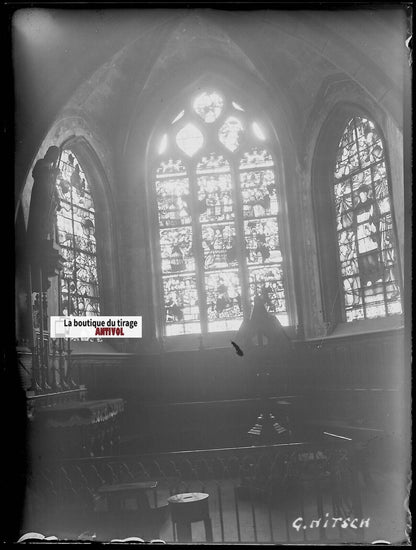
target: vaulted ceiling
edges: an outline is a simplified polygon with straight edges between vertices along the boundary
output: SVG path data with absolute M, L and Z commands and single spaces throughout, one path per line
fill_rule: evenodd
M 404 40 L 406 33 L 406 18 L 404 10 L 359 10 L 348 12 L 281 11 L 277 10 L 237 12 L 214 10 L 125 10 L 21 9 L 16 12 L 12 21 L 13 37 L 13 61 L 15 70 L 16 154 L 16 190 L 21 188 L 39 147 L 55 118 L 64 109 L 82 112 L 90 116 L 114 146 L 126 132 L 132 112 L 140 102 L 144 106 L 156 89 L 167 86 L 170 78 L 185 67 L 204 69 L 204 60 L 211 59 L 233 64 L 256 80 L 282 104 L 295 141 L 301 136 L 324 82 L 338 75 L 354 80 L 389 112 L 401 128 L 403 93 L 403 74 L 408 60 Z

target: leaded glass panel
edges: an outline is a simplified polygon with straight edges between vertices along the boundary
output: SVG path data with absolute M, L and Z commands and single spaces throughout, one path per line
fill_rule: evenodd
M 202 241 L 204 257 L 204 265 L 205 269 L 215 269 L 231 267 L 237 265 L 237 254 L 235 229 L 234 224 L 222 223 L 223 224 L 202 225 Z
M 205 278 L 205 284 L 207 297 L 208 317 L 209 331 L 237 330 L 241 324 L 243 312 L 242 307 L 241 286 L 237 270 L 229 271 L 222 270 L 218 272 L 206 273 Z
M 82 315 L 100 315 L 95 232 L 95 212 L 91 193 L 87 179 L 75 155 L 70 150 L 63 150 L 59 164 L 60 174 L 57 183 L 57 189 L 61 204 L 61 208 L 57 213 L 58 240 L 61 248 L 61 254 L 63 258 L 63 277 L 61 285 L 61 298 L 63 314 Z M 71 296 L 68 301 L 68 292 Z
M 276 314 L 283 326 L 288 324 L 288 317 L 286 309 L 285 291 L 283 281 L 283 270 L 281 264 L 273 266 L 256 268 L 249 268 L 249 276 L 250 294 L 251 302 L 254 303 L 254 297 L 259 296 L 261 297 L 268 311 Z
M 200 331 L 198 297 L 197 292 L 196 279 L 194 274 L 181 275 L 165 276 L 163 280 L 166 330 L 166 335 L 184 334 Z
M 196 98 L 194 102 L 193 107 L 196 113 L 202 118 L 204 122 L 211 123 L 215 121 L 220 115 L 222 111 L 223 107 L 223 100 L 219 94 L 215 92 L 211 93 L 204 92 Z
M 272 156 L 271 156 L 270 152 L 265 149 L 255 147 L 250 150 L 244 153 L 241 158 L 239 166 L 241 170 L 245 169 L 254 168 L 263 168 L 271 167 L 274 165 Z
M 334 197 L 340 266 L 343 283 L 346 320 L 350 321 L 358 319 L 382 317 L 401 312 L 398 265 L 395 249 L 391 213 L 391 202 L 388 189 L 388 181 L 381 138 L 372 122 L 362 117 L 354 117 L 348 123 L 339 144 L 334 175 Z
M 87 292 L 76 293 L 76 284 L 72 278 L 65 278 L 65 284 L 62 288 L 61 296 L 62 302 L 62 315 L 99 315 L 100 311 L 98 293 L 98 288 L 94 286 L 94 289 L 90 290 L 90 294 Z M 70 298 L 68 302 L 68 293 Z
M 178 176 L 167 170 L 163 173 L 159 173 L 156 177 L 156 190 L 158 206 L 159 222 L 160 226 L 164 228 L 185 225 L 189 225 L 191 221 L 190 206 L 189 181 L 186 176 L 186 172 L 179 171 L 182 167 L 177 164 L 178 172 Z M 175 165 L 171 162 L 171 167 Z
M 273 169 L 257 169 L 259 170 L 245 171 L 240 173 L 241 192 L 243 203 L 243 214 L 244 218 L 254 218 L 272 215 L 276 217 L 278 210 L 278 205 L 274 174 Z
M 94 256 L 89 255 L 84 253 L 76 253 L 76 269 L 77 277 L 79 281 L 86 281 L 97 282 L 97 273 L 96 264 Z
M 208 174 L 215 173 L 230 172 L 230 166 L 229 162 L 225 159 L 223 155 L 218 155 L 214 153 L 210 153 L 209 155 L 202 157 L 200 161 L 197 166 L 197 174 Z
M 186 171 L 186 167 L 182 160 L 178 159 L 177 160 L 169 159 L 170 160 L 161 162 L 156 171 L 157 178 L 161 178 L 166 177 L 173 175 L 180 177 L 187 175 Z
M 200 331 L 199 314 L 195 269 L 195 261 L 191 212 L 192 204 L 189 181 L 185 166 L 181 160 L 170 160 L 161 163 L 156 174 L 156 193 L 157 197 L 160 232 L 159 232 L 163 279 L 163 288 L 166 331 L 166 335 L 184 334 Z
M 203 136 L 200 130 L 194 124 L 188 123 L 177 133 L 176 138 L 176 142 L 179 148 L 184 152 L 191 158 L 202 146 L 203 142 Z
M 281 262 L 282 258 L 279 246 L 278 227 L 276 219 L 270 218 L 247 221 L 244 222 L 244 231 L 248 260 L 249 263 L 261 264 L 270 263 Z
M 240 142 L 240 138 L 243 132 L 243 127 L 241 122 L 237 117 L 232 116 L 227 118 L 223 125 L 221 127 L 219 131 L 219 139 L 222 144 L 233 153 L 239 146 Z
M 181 228 L 166 229 L 160 230 L 160 241 L 162 260 L 162 273 L 168 273 L 186 271 L 194 271 L 195 267 L 195 262 L 193 253 L 192 232 L 192 227 L 179 227 Z
M 204 158 L 197 166 L 198 202 L 199 222 L 214 222 L 225 221 L 234 219 L 234 213 L 231 176 L 228 163 L 221 157 L 216 157 L 212 156 L 208 159 Z M 212 164 L 212 173 L 208 170 Z
M 240 327 L 244 314 L 249 314 L 254 297 L 259 296 L 263 298 L 269 311 L 278 316 L 282 323 L 288 324 L 283 277 L 282 258 L 278 228 L 279 200 L 273 158 L 270 152 L 260 145 L 246 149 L 244 143 L 265 142 L 269 134 L 260 122 L 250 117 L 244 106 L 229 100 L 216 91 L 202 91 L 193 102 L 191 107 L 171 113 L 167 128 L 159 133 L 154 150 L 166 155 L 165 145 L 177 142 L 176 160 L 164 160 L 155 170 L 155 186 L 159 226 L 159 246 L 166 335 L 236 330 Z

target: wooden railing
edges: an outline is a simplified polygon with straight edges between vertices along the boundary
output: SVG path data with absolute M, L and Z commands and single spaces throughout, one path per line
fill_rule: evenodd
M 363 528 L 347 529 L 339 524 L 333 525 L 333 518 L 357 518 L 360 522 L 364 516 L 361 503 L 359 483 L 359 468 L 351 448 L 346 444 L 319 446 L 302 443 L 267 446 L 166 453 L 152 455 L 106 457 L 34 464 L 28 487 L 28 514 L 37 512 L 39 521 L 54 514 L 62 520 L 66 517 L 74 517 L 74 510 L 86 522 L 92 525 L 101 505 L 98 490 L 101 485 L 150 480 L 158 481 L 158 486 L 150 491 L 152 507 L 156 509 L 166 506 L 167 498 L 173 494 L 185 492 L 207 492 L 210 496 L 210 507 L 215 542 L 284 542 L 337 540 L 347 542 L 364 541 Z M 175 535 L 169 523 L 160 537 L 167 541 L 175 541 Z M 313 529 L 300 529 L 299 517 L 306 526 L 320 518 L 322 522 Z M 125 536 L 143 536 L 139 533 L 125 533 Z

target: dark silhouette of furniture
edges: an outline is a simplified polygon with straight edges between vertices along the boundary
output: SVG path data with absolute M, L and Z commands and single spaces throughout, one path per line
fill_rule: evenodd
M 147 482 L 137 482 L 108 485 L 103 485 L 98 489 L 98 493 L 106 497 L 107 505 L 109 511 L 118 511 L 122 510 L 126 499 L 135 498 L 137 507 L 138 510 L 144 512 L 151 510 L 148 500 L 147 491 L 157 487 L 157 481 L 149 481 Z
M 206 542 L 213 542 L 212 524 L 209 514 L 209 508 L 208 501 L 209 495 L 206 493 L 184 493 L 171 496 L 168 499 L 168 503 L 173 525 L 176 530 L 176 535 L 179 542 L 192 542 L 192 522 L 204 521 Z
M 291 441 L 291 431 L 289 427 L 289 420 L 285 410 L 279 406 L 278 419 L 274 412 L 277 404 L 269 398 L 276 394 L 270 371 L 282 370 L 287 368 L 288 360 L 293 350 L 291 341 L 277 317 L 267 311 L 264 302 L 260 297 L 256 295 L 250 318 L 245 318 L 235 338 L 239 346 L 243 347 L 247 352 L 247 358 L 256 368 L 255 386 L 261 403 L 256 422 L 246 431 L 252 444 L 272 444 L 284 441 Z M 258 351 L 263 351 L 263 356 L 261 361 Z M 264 360 L 269 353 L 269 361 Z M 253 350 L 257 349 L 257 353 Z
M 106 503 L 106 511 L 98 511 L 97 520 L 97 529 L 100 534 L 100 540 L 109 540 L 114 537 L 123 537 L 137 535 L 146 540 L 152 538 L 159 536 L 159 531 L 164 515 L 164 508 L 151 508 L 148 498 L 148 491 L 154 490 L 157 486 L 157 481 L 146 481 L 144 482 L 135 482 L 103 485 L 98 490 L 98 495 L 104 498 Z M 134 500 L 136 505 L 134 510 L 128 504 L 128 500 Z

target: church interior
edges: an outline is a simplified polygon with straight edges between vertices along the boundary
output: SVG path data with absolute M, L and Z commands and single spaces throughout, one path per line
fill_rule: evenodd
M 411 55 L 407 44 L 409 19 L 406 7 L 302 10 L 148 9 L 17 9 L 11 17 L 15 116 L 14 180 L 15 287 L 14 374 L 21 397 L 15 411 L 23 420 L 25 467 L 20 469 L 21 501 L 15 540 L 25 534 L 62 540 L 161 540 L 168 543 L 341 544 L 407 541 L 410 470 L 410 85 Z M 52 338 L 50 316 L 142 316 L 142 338 Z

